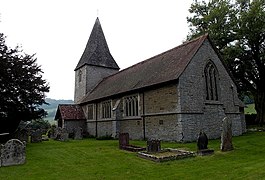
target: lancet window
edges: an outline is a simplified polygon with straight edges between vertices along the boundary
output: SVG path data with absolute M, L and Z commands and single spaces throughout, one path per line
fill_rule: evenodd
M 205 77 L 205 84 L 206 92 L 205 90 L 206 96 L 206 100 L 209 100 L 218 101 L 218 73 L 216 68 L 212 61 L 208 62 L 206 66 L 205 67 L 204 73 Z
M 124 114 L 126 117 L 135 116 L 139 116 L 139 110 L 138 95 L 132 95 L 134 96 L 130 96 L 124 97 Z

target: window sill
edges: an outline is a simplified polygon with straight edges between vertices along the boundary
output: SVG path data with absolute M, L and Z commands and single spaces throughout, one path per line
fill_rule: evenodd
M 141 117 L 139 116 L 127 116 L 125 117 L 124 115 L 123 119 L 125 120 L 132 119 L 141 119 Z
M 204 105 L 222 105 L 224 104 L 219 101 L 210 100 L 206 100 L 204 103 L 206 104 Z

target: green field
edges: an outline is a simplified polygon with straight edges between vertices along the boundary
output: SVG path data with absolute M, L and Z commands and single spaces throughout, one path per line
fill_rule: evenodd
M 27 146 L 27 161 L 25 165 L 14 166 L 10 167 L 0 167 L 0 179 L 265 179 L 265 158 L 264 154 L 265 150 L 265 132 L 250 132 L 242 136 L 233 138 L 234 150 L 229 152 L 219 152 L 220 140 L 211 140 L 208 147 L 215 150 L 215 154 L 210 156 L 198 157 L 160 163 L 154 162 L 137 157 L 135 153 L 118 149 L 118 140 L 97 140 L 93 139 L 77 140 L 72 140 L 68 142 L 48 141 L 34 144 L 30 143 Z M 185 144 L 177 143 L 168 143 L 162 142 L 162 148 L 168 147 L 177 148 L 181 148 L 196 151 L 196 143 L 189 143 Z M 145 146 L 145 141 L 130 141 L 130 144 Z
M 247 104 L 244 110 L 245 112 L 245 114 L 256 114 L 255 105 L 253 104 Z

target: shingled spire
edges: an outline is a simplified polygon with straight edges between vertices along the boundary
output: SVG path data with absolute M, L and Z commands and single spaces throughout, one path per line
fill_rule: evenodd
M 85 65 L 90 65 L 104 67 L 114 69 L 119 69 L 119 67 L 112 56 L 109 50 L 103 31 L 100 23 L 99 18 L 97 18 L 91 33 L 85 49 L 75 69 L 75 71 Z

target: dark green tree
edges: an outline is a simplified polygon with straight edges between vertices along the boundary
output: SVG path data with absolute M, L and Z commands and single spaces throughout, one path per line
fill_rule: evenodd
M 15 131 L 19 125 L 20 121 L 28 121 L 45 117 L 46 113 L 40 106 L 45 103 L 45 93 L 49 91 L 49 87 L 46 81 L 42 77 L 42 72 L 41 67 L 37 65 L 35 56 L 26 54 L 18 47 L 13 49 L 6 46 L 4 34 L 0 34 L 0 133 L 11 133 Z
M 249 93 L 254 97 L 255 103 L 255 108 L 257 112 L 257 120 L 262 126 L 265 121 L 265 90 L 264 86 L 265 80 L 265 0 L 209 0 L 209 2 L 201 1 L 194 1 L 189 10 L 191 14 L 187 19 L 190 27 L 190 32 L 188 35 L 188 40 L 203 34 L 208 33 L 213 42 L 217 47 L 231 73 L 232 73 L 236 81 L 238 88 L 241 93 Z

